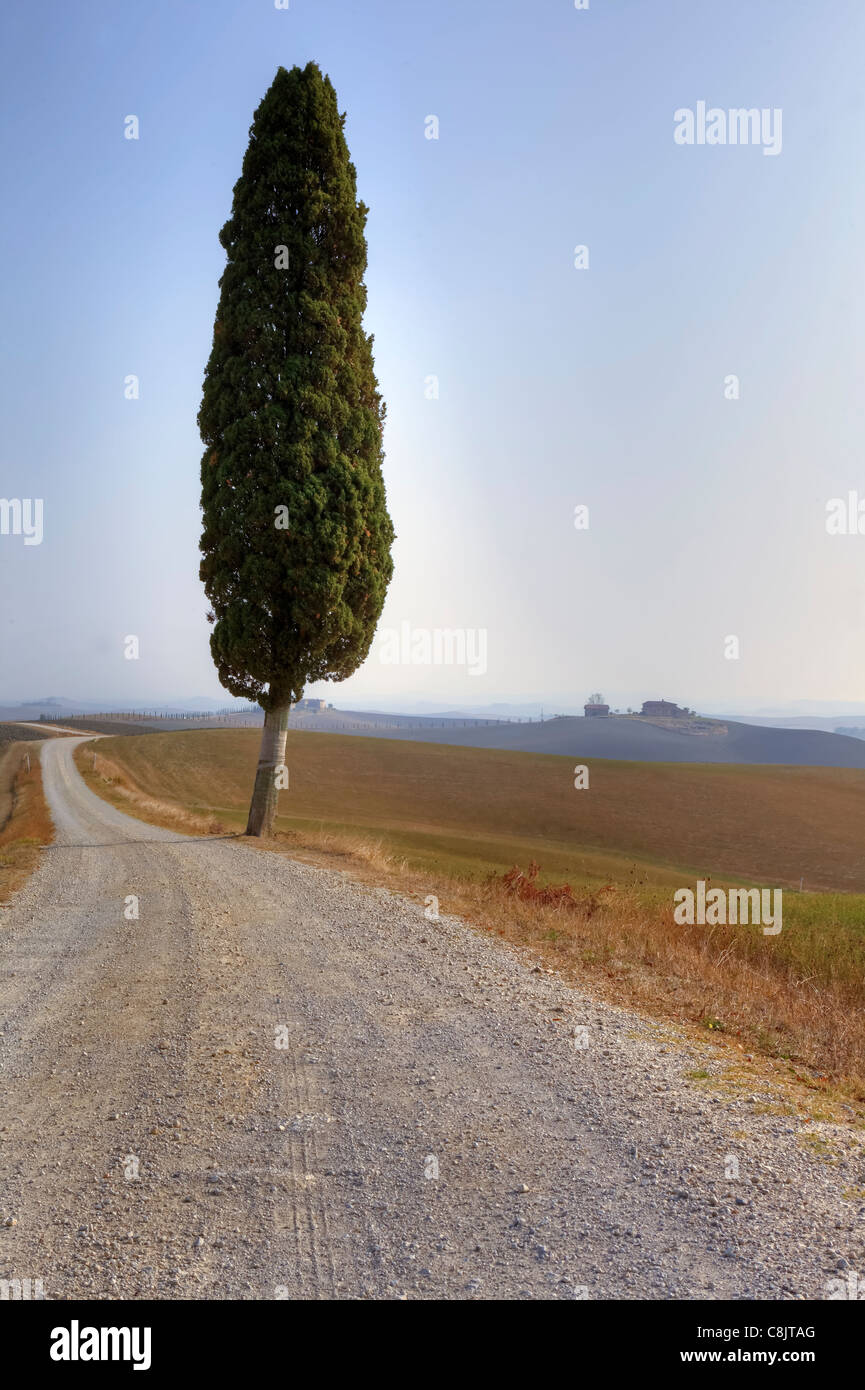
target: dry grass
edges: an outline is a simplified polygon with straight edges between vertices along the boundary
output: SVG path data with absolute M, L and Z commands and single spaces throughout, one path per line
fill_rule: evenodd
M 811 1082 L 846 1079 L 857 1098 L 865 1099 L 865 1024 L 861 981 L 845 977 L 816 981 L 803 979 L 794 956 L 781 954 L 757 927 L 681 927 L 673 921 L 672 906 L 646 905 L 636 888 L 616 886 L 608 893 L 589 894 L 576 910 L 521 902 L 494 884 L 478 905 L 498 919 L 490 927 L 511 939 L 531 946 L 572 978 L 601 977 L 618 999 L 736 1040 L 745 1048 L 783 1057 L 811 1071 Z
M 3 748 L 0 758 L 0 902 L 7 902 L 38 864 L 40 847 L 53 841 L 54 830 L 42 790 L 41 772 L 37 750 L 34 746 L 16 742 Z M 29 772 L 26 765 L 28 753 L 30 764 Z
M 526 949 L 580 985 L 589 980 L 607 999 L 696 1029 L 740 1055 L 746 1052 L 772 1057 L 812 1091 L 865 1101 L 865 938 L 862 899 L 848 894 L 791 894 L 785 905 L 784 933 L 766 938 L 757 927 L 680 927 L 674 921 L 666 867 L 652 884 L 642 867 L 628 874 L 624 856 L 609 861 L 619 870 L 608 885 L 596 871 L 608 862 L 592 860 L 592 870 L 574 890 L 572 902 L 525 901 L 511 891 L 501 872 L 477 873 L 477 861 L 416 851 L 406 833 L 372 833 L 343 825 L 344 799 L 337 785 L 331 811 L 335 825 L 297 823 L 268 842 L 244 841 L 256 848 L 281 852 L 423 900 L 434 894 L 442 912 L 460 914 L 480 929 Z M 183 833 L 225 833 L 226 820 L 241 832 L 245 806 L 238 807 L 230 769 L 218 761 L 236 735 L 204 733 L 111 741 L 112 759 L 78 750 L 78 762 L 93 789 L 128 811 Z M 207 779 L 226 808 L 225 820 L 151 791 L 169 784 L 174 795 L 183 787 L 184 767 L 165 739 L 205 739 L 194 746 L 196 797 Z M 130 775 L 129 766 L 146 767 L 150 790 L 143 790 Z M 380 760 L 406 745 L 378 744 Z M 308 735 L 305 743 L 312 759 L 322 736 Z M 482 836 L 486 827 L 482 820 L 473 829 Z M 161 759 L 171 772 L 163 777 Z
M 119 764 L 97 751 L 95 745 L 78 747 L 75 758 L 81 773 L 90 788 L 121 810 L 184 835 L 224 835 L 229 833 L 227 826 L 213 816 L 195 813 L 178 803 L 149 795 L 141 789 Z

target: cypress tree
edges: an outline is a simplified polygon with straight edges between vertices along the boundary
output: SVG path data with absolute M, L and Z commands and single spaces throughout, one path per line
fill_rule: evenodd
M 390 549 L 394 537 L 381 473 L 384 408 L 374 371 L 372 337 L 364 332 L 367 207 L 357 200 L 355 169 L 350 159 L 334 87 L 314 62 L 288 71 L 281 67 L 255 114 L 230 217 L 219 236 L 227 255 L 198 420 L 204 447 L 201 469 L 203 522 L 200 572 L 211 607 L 211 650 L 222 686 L 263 706 L 265 721 L 247 834 L 270 834 L 276 808 L 289 711 L 309 680 L 346 680 L 367 657 L 392 573 Z

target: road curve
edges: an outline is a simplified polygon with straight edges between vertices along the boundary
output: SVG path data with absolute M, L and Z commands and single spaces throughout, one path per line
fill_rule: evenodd
M 232 840 L 189 839 L 126 817 L 89 792 L 72 763 L 77 738 L 42 744 L 44 786 L 58 834 L 37 872 L 0 918 L 0 1279 L 41 1279 L 46 1298 L 280 1299 L 285 1298 L 821 1298 L 839 1258 L 865 1269 L 863 1205 L 842 1195 L 857 1179 L 852 1150 L 833 1166 L 808 1153 L 786 1117 L 758 1114 L 743 1101 L 712 1099 L 686 1078 L 690 1070 L 719 1068 L 719 1055 L 657 1024 L 599 1003 L 447 916 L 429 922 L 415 903 Z

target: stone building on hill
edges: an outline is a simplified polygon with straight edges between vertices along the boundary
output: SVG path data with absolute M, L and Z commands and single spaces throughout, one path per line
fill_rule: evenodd
M 688 709 L 679 707 L 675 703 L 664 700 L 652 701 L 643 701 L 641 715 L 648 716 L 673 718 L 688 717 Z
M 588 700 L 584 707 L 584 713 L 585 717 L 603 717 L 608 716 L 610 712 L 610 708 L 608 704 L 604 702 L 603 695 L 599 692 L 590 695 Z

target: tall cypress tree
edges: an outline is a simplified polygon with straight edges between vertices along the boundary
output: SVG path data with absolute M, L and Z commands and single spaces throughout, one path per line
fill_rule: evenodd
M 227 256 L 198 419 L 205 448 L 201 466 L 203 519 L 201 576 L 211 605 L 211 650 L 223 687 L 262 704 L 266 720 L 246 833 L 269 834 L 275 814 L 289 711 L 309 680 L 345 680 L 367 657 L 392 573 L 390 550 L 394 535 L 381 479 L 384 410 L 374 371 L 371 336 L 364 331 L 367 208 L 357 200 L 356 183 L 333 85 L 314 63 L 288 71 L 281 67 L 255 114 L 230 217 L 219 235 Z

